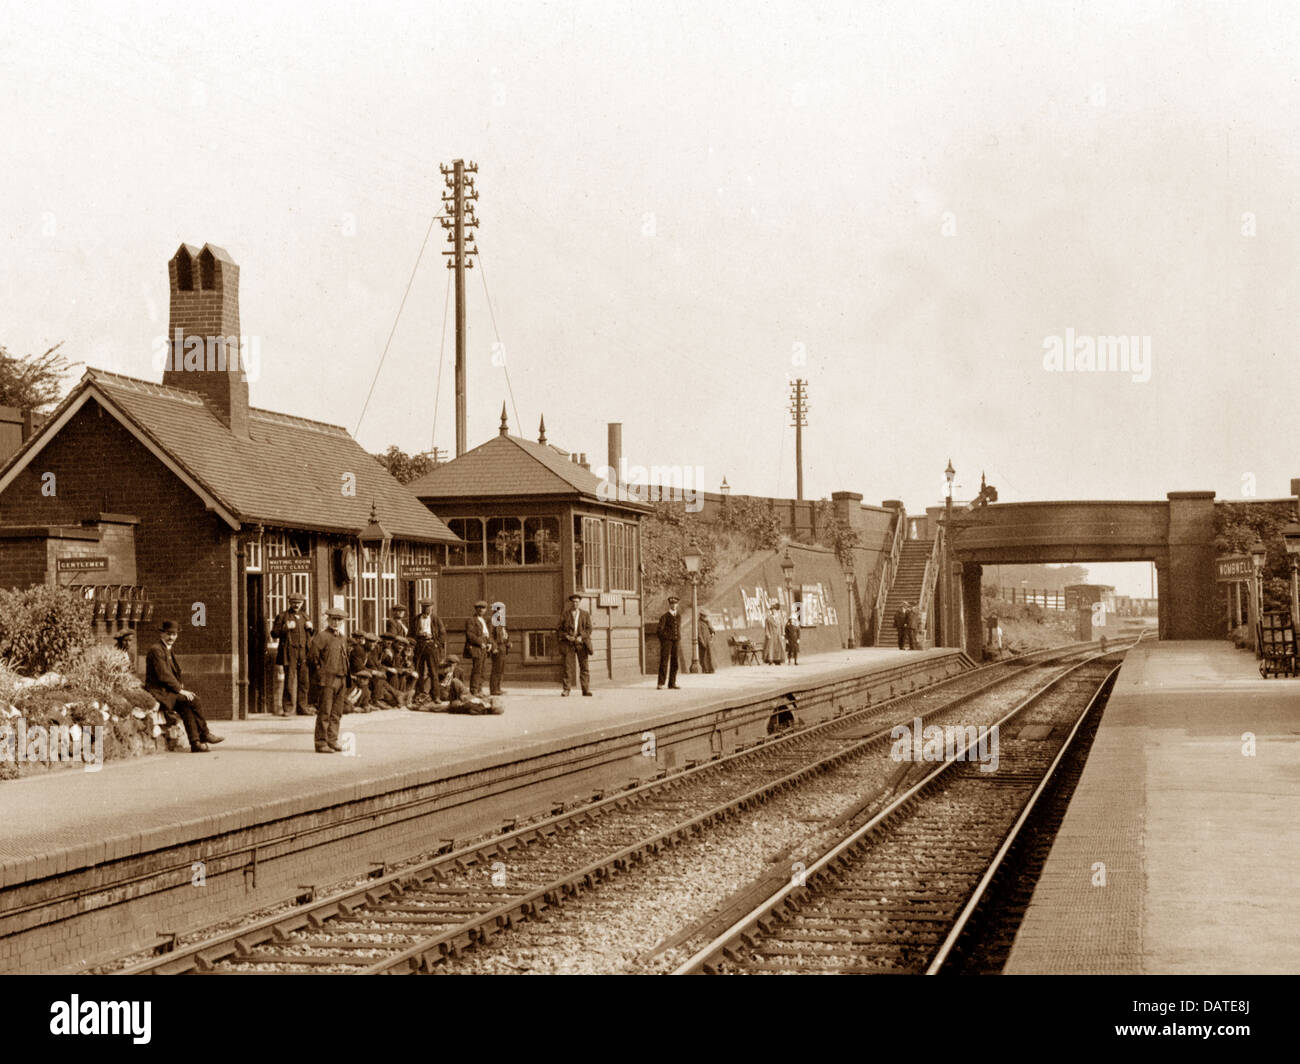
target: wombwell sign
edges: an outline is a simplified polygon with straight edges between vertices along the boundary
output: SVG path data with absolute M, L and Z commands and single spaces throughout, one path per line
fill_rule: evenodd
M 1252 558 L 1248 555 L 1229 555 L 1217 557 L 1216 562 L 1216 581 L 1221 582 L 1236 582 L 1250 579 L 1254 574 L 1254 567 Z

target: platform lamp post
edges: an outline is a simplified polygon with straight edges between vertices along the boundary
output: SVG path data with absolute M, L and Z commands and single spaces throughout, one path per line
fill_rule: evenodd
M 1261 538 L 1257 536 L 1249 548 L 1253 566 L 1253 575 L 1252 588 L 1255 605 L 1254 630 L 1254 640 L 1257 657 L 1262 653 L 1260 632 L 1262 623 L 1263 603 L 1263 572 L 1266 555 L 1266 547 Z
M 384 572 L 391 553 L 392 535 L 379 522 L 373 500 L 368 524 L 358 537 L 361 544 L 376 560 L 377 588 L 382 589 Z M 379 600 L 376 604 L 377 610 L 382 602 L 382 590 L 378 590 Z M 382 624 L 384 619 L 376 615 L 376 624 Z M 358 625 L 362 622 L 359 614 Z
M 1300 623 L 1300 585 L 1297 580 L 1300 573 L 1300 523 L 1293 521 L 1282 528 L 1281 533 L 1289 559 L 1290 567 L 1291 617 L 1292 630 L 1296 632 L 1296 625 Z
M 691 581 L 692 591 L 692 632 L 690 673 L 697 674 L 702 671 L 698 658 L 699 646 L 698 638 L 699 634 L 698 615 L 698 580 L 702 562 L 702 556 L 698 551 L 692 550 L 683 555 L 683 562 Z
M 951 647 L 957 645 L 956 629 L 957 619 L 953 587 L 952 560 L 952 510 L 955 470 L 949 458 L 944 474 L 947 485 L 945 504 L 944 539 L 944 645 Z
M 792 594 L 792 581 L 795 565 L 790 557 L 788 547 L 787 547 L 784 553 L 781 563 L 784 585 L 791 610 L 791 616 L 793 616 L 793 608 L 794 602 Z

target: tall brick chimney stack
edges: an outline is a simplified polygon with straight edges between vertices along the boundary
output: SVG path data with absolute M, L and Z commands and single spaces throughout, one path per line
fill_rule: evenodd
M 183 243 L 168 264 L 170 288 L 170 358 L 164 370 L 162 384 L 200 393 L 212 413 L 238 437 L 248 439 L 249 402 L 247 381 L 240 360 L 240 327 L 238 293 L 239 268 L 224 250 L 206 243 L 201 250 Z

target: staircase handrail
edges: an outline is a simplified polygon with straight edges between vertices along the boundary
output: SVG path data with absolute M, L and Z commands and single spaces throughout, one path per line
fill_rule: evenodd
M 934 587 L 942 565 L 942 554 L 944 538 L 946 530 L 941 522 L 935 537 L 930 555 L 927 559 L 923 577 L 918 607 L 921 617 L 923 642 L 930 637 L 930 619 L 932 612 Z
M 872 640 L 877 642 L 881 629 L 887 597 L 896 576 L 907 524 L 907 514 L 901 506 L 895 510 L 896 522 L 893 539 L 889 553 L 882 558 L 879 568 L 880 579 L 877 586 L 872 621 Z

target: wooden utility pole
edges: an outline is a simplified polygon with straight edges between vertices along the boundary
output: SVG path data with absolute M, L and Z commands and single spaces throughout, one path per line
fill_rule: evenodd
M 477 246 L 466 248 L 466 241 L 475 239 L 474 231 L 478 224 L 473 201 L 479 199 L 472 174 L 477 173 L 477 164 L 457 159 L 450 166 L 440 165 L 446 187 L 442 197 L 444 213 L 441 223 L 447 234 L 447 241 L 454 249 L 442 251 L 449 258 L 447 268 L 455 270 L 455 287 L 456 319 L 455 344 L 456 457 L 460 457 L 467 449 L 467 428 L 465 269 L 474 266 L 470 257 L 478 253 Z
M 803 484 L 802 439 L 802 429 L 807 423 L 807 380 L 797 379 L 791 382 L 791 404 L 790 412 L 793 419 L 792 424 L 796 431 L 796 454 L 797 500 L 802 501 L 804 497 Z

